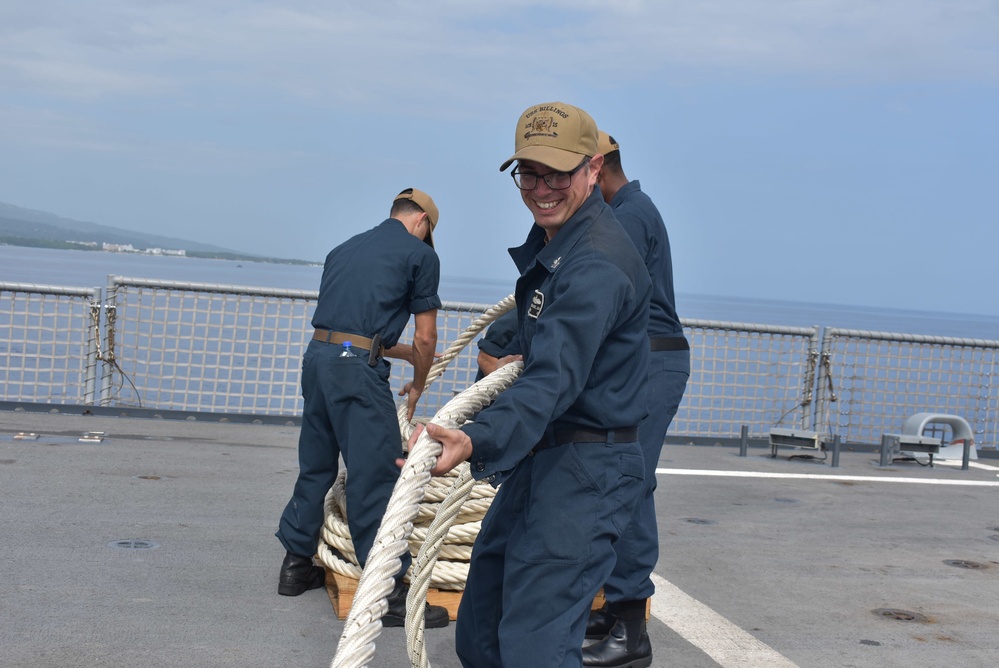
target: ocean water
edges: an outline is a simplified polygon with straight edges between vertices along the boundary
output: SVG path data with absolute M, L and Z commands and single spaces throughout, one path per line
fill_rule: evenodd
M 34 248 L 0 245 L 0 282 L 93 288 L 105 286 L 109 275 L 154 279 L 288 289 L 317 290 L 322 267 L 210 259 Z M 913 334 L 999 340 L 999 317 L 993 316 L 894 309 L 678 293 L 677 308 L 682 318 L 804 327 L 821 326 Z M 439 296 L 444 300 L 491 305 L 513 292 L 513 283 L 488 279 L 443 275 Z

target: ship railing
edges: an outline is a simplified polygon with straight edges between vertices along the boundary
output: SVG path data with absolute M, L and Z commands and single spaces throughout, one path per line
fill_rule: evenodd
M 300 418 L 302 407 L 300 388 L 301 359 L 312 333 L 311 319 L 319 293 L 310 291 L 109 276 L 105 290 L 0 284 L 0 344 L 9 355 L 0 365 L 0 400 L 92 404 L 211 414 Z M 670 430 L 670 439 L 739 439 L 744 426 L 751 438 L 765 439 L 773 426 L 817 431 L 830 439 L 836 433 L 844 443 L 878 443 L 881 433 L 898 431 L 907 416 L 926 410 L 961 415 L 973 426 L 978 447 L 994 448 L 999 430 L 999 342 L 839 329 L 684 319 L 682 325 L 691 345 L 691 376 L 679 411 Z M 475 381 L 477 348 L 473 340 L 422 397 L 418 415 L 431 416 L 452 397 Z M 439 350 L 466 330 L 491 304 L 445 302 L 438 319 Z M 412 375 L 411 366 L 397 361 L 392 364 L 391 386 L 396 393 Z M 54 371 L 48 377 L 34 371 L 38 364 Z M 412 323 L 401 339 L 412 339 Z
M 0 387 L 5 401 L 43 403 L 93 405 L 97 400 L 97 374 L 100 336 L 101 288 L 81 288 L 19 283 L 0 282 Z
M 900 431 L 908 417 L 918 413 L 929 412 L 961 416 L 970 424 L 978 447 L 995 449 L 999 429 L 999 341 L 834 328 L 830 327 L 823 331 L 817 387 L 816 418 L 817 430 L 826 434 L 840 434 L 844 440 L 860 443 L 879 443 L 882 434 Z M 923 434 L 949 442 L 954 435 L 942 424 L 934 424 L 932 430 Z

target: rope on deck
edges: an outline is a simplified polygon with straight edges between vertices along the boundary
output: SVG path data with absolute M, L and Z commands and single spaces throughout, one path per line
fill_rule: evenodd
M 401 565 L 401 556 L 408 547 L 408 541 L 414 530 L 413 522 L 419 514 L 441 446 L 424 431 L 415 442 L 396 484 L 359 581 L 331 668 L 360 668 L 368 665 L 375 652 L 375 641 L 381 630 L 381 618 L 387 611 L 387 597 L 394 585 L 394 577 Z M 409 656 L 414 666 L 429 667 L 423 640 L 426 595 L 442 544 L 472 488 L 476 486 L 465 463 L 451 489 L 444 497 L 414 563 L 407 606 L 406 624 Z M 456 428 L 492 401 L 513 382 L 523 368 L 522 362 L 503 367 L 467 389 L 449 402 L 430 421 L 448 428 Z M 489 309 L 466 329 L 431 368 L 425 388 L 442 374 L 448 363 L 490 323 L 512 307 L 514 300 L 512 294 Z M 398 410 L 403 444 L 407 443 L 415 427 L 406 420 L 406 404 L 402 402 Z M 327 498 L 327 510 L 337 509 L 337 495 L 332 489 Z M 324 562 L 333 555 L 327 545 L 321 544 L 320 555 Z

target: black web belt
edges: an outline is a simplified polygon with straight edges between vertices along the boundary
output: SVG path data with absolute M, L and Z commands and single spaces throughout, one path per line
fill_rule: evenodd
M 532 455 L 538 451 L 572 443 L 617 443 L 636 442 L 638 438 L 638 427 L 633 427 L 614 429 L 577 428 L 569 429 L 559 429 L 555 431 L 554 439 L 544 439 L 531 450 Z
M 685 337 L 650 337 L 650 349 L 652 352 L 665 351 L 689 350 L 689 344 Z

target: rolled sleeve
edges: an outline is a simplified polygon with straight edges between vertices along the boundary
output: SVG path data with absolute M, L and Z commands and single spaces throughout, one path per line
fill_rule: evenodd
M 421 297 L 412 299 L 409 303 L 409 308 L 410 312 L 416 314 L 425 312 L 430 310 L 442 308 L 442 303 L 438 295 L 435 294 L 429 297 Z

